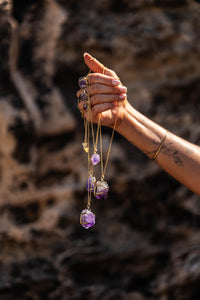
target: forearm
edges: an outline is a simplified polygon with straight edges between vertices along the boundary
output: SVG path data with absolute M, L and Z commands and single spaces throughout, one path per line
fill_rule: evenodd
M 156 158 L 156 162 L 165 170 L 175 178 L 200 196 L 200 147 L 199 147 L 184 140 L 169 132 L 166 134 L 166 130 L 150 120 L 138 112 L 126 101 L 124 101 L 126 91 L 119 81 L 117 76 L 113 71 L 106 68 L 99 62 L 89 54 L 84 54 L 85 61 L 89 68 L 95 73 L 87 76 L 89 84 L 87 91 L 90 96 L 90 102 L 92 109 L 92 120 L 96 123 L 98 123 L 98 116 L 101 115 L 101 125 L 112 127 L 114 128 L 127 139 L 145 153 L 151 158 L 155 158 L 155 154 L 160 150 L 158 155 Z M 79 103 L 79 108 L 82 112 L 84 108 L 82 103 Z M 80 90 L 76 97 L 80 98 Z M 86 119 L 88 116 L 87 112 L 85 112 Z
M 169 132 L 168 132 L 162 148 L 156 160 L 159 165 L 176 179 L 185 185 L 194 192 L 200 195 L 200 147 L 188 142 Z M 127 102 L 126 111 L 123 120 L 116 130 L 150 158 L 152 159 L 165 135 L 166 130 L 141 114 L 137 111 Z

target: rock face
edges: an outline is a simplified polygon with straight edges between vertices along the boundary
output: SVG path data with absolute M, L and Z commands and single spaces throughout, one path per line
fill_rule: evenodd
M 79 225 L 79 214 L 86 206 L 87 194 L 85 190 L 87 171 L 87 158 L 80 147 L 83 137 L 83 123 L 76 106 L 77 79 L 88 72 L 81 57 L 84 51 L 91 53 L 109 67 L 114 69 L 128 88 L 128 100 L 140 111 L 173 132 L 197 144 L 200 142 L 199 102 L 200 88 L 200 2 L 192 0 L 179 1 L 173 0 L 130 1 L 124 0 L 65 1 L 53 0 L 25 1 L 0 1 L 0 198 L 0 300 L 34 299 L 149 300 L 197 300 L 200 296 L 199 284 L 200 276 L 200 199 L 173 179 L 121 137 L 116 134 L 111 152 L 107 175 L 110 186 L 109 198 L 105 201 L 93 200 L 92 207 L 96 215 L 96 225 L 87 231 Z M 105 142 L 110 139 L 110 130 L 104 129 Z

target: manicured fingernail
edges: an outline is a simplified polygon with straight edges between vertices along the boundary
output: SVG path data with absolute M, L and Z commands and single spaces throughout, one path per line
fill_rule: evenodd
M 126 99 L 126 94 L 122 94 L 118 96 L 120 97 L 119 98 L 122 100 Z
M 120 87 L 119 89 L 121 93 L 126 93 L 127 92 L 127 88 L 125 87 Z
M 112 106 L 116 106 L 117 105 L 117 101 L 113 102 L 112 101 Z
M 116 79 L 113 79 L 112 82 L 113 85 L 116 86 L 120 84 L 120 81 Z

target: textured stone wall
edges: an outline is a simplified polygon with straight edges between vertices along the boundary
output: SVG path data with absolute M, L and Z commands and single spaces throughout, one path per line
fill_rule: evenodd
M 44 299 L 83 300 L 197 300 L 200 296 L 199 284 L 200 278 L 200 205 L 199 198 L 168 175 L 120 136 L 116 134 L 111 152 L 107 175 L 111 190 L 107 201 L 94 200 L 92 205 L 97 217 L 97 224 L 90 230 L 85 230 L 79 224 L 79 214 L 86 204 L 87 196 L 85 189 L 87 170 L 86 157 L 81 148 L 83 137 L 83 123 L 76 105 L 77 79 L 88 72 L 81 55 L 86 51 L 94 55 L 109 67 L 114 69 L 128 88 L 128 100 L 140 111 L 171 131 L 196 144 L 200 144 L 200 124 L 199 120 L 200 106 L 200 2 L 193 0 L 139 0 L 135 1 L 121 0 L 86 0 L 80 1 L 70 0 L 6 1 L 0 0 L 0 300 Z M 110 129 L 103 129 L 105 142 L 110 140 Z

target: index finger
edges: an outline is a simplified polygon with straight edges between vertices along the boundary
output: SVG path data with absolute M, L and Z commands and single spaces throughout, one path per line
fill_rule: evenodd
M 98 73 L 104 74 L 110 76 L 117 78 L 118 78 L 115 72 L 107 68 L 101 63 L 96 59 L 89 54 L 88 53 L 84 53 L 84 60 L 86 64 L 93 72 Z
M 105 75 L 98 73 L 91 73 L 87 75 L 87 79 L 89 84 L 91 84 L 89 85 L 97 83 L 104 84 L 110 86 L 114 86 L 121 85 L 121 82 L 117 79 L 110 76 Z

